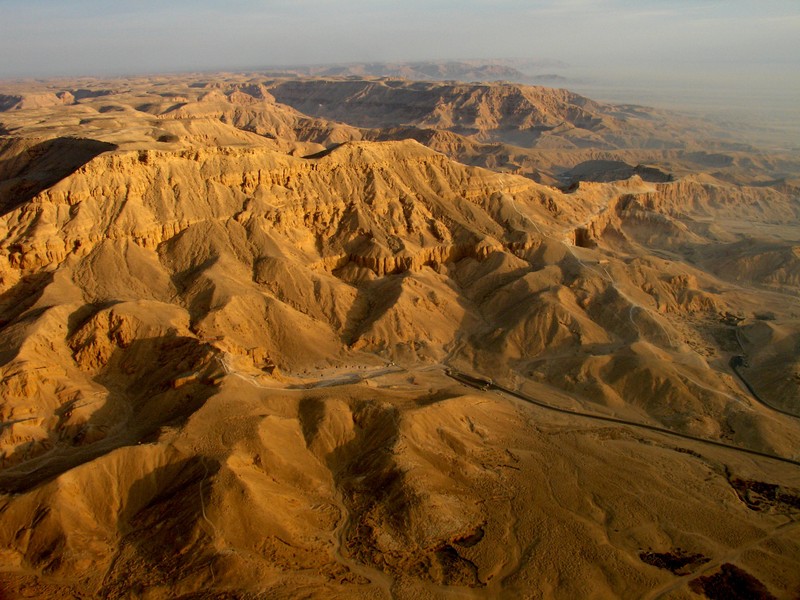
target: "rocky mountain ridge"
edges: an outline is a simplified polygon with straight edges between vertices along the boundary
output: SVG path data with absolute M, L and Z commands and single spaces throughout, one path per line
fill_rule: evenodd
M 498 85 L 439 84 L 385 80 L 275 80 L 222 74 L 215 78 L 174 78 L 74 85 L 92 91 L 65 104 L 20 101 L 0 115 L 0 513 L 1 590 L 10 595 L 196 597 L 422 597 L 521 595 L 538 588 L 545 597 L 640 595 L 687 583 L 643 558 L 687 548 L 710 561 L 708 571 L 731 559 L 777 594 L 789 596 L 800 584 L 793 576 L 800 551 L 792 536 L 798 493 L 797 297 L 797 199 L 791 159 L 749 151 L 723 140 L 704 151 L 678 120 L 659 133 L 663 113 L 596 103 L 562 91 Z M 650 147 L 652 136 L 672 137 L 668 150 Z M 559 131 L 558 120 L 571 122 L 579 133 Z M 688 566 L 697 582 L 703 560 Z M 44 93 L 14 88 L 6 96 Z

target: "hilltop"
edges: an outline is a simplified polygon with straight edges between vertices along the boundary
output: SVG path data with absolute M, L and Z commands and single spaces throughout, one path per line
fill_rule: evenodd
M 759 151 L 698 120 L 654 109 L 601 103 L 564 90 L 514 84 L 222 74 L 0 85 L 0 522 L 1 589 L 10 596 L 145 597 L 488 597 L 538 592 L 543 597 L 600 597 L 711 592 L 710 576 L 757 582 L 767 593 L 786 598 L 797 592 L 800 413 L 800 264 L 798 160 L 790 155 Z

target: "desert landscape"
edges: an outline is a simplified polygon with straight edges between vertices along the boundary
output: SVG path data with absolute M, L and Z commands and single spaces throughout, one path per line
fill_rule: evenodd
M 759 149 L 718 125 L 681 112 L 597 101 L 563 90 L 507 82 L 514 69 L 474 63 L 413 63 L 382 71 L 375 65 L 298 70 L 2 81 L 0 94 L 0 596 L 10 598 L 798 598 L 800 584 L 800 156 L 791 150 Z

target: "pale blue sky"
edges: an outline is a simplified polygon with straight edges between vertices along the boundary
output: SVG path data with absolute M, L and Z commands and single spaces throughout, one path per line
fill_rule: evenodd
M 242 69 L 280 65 L 378 60 L 515 57 L 560 59 L 581 68 L 600 67 L 675 69 L 729 69 L 732 77 L 747 66 L 768 65 L 770 69 L 798 71 L 800 63 L 800 0 L 697 1 L 683 0 L 482 0 L 229 0 L 221 3 L 207 0 L 0 0 L 0 77 L 96 74 L 103 75 L 191 70 Z

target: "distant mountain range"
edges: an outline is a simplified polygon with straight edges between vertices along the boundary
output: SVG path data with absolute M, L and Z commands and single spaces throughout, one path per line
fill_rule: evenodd
M 566 68 L 569 64 L 556 60 L 512 59 L 486 60 L 476 59 L 469 60 L 377 62 L 348 63 L 294 67 L 288 67 L 284 69 L 270 70 L 270 74 L 282 75 L 289 74 L 324 77 L 328 76 L 347 77 L 396 77 L 419 81 L 445 81 L 449 80 L 494 82 L 499 81 L 509 81 L 521 83 L 546 82 L 565 82 L 569 79 L 551 71 Z

